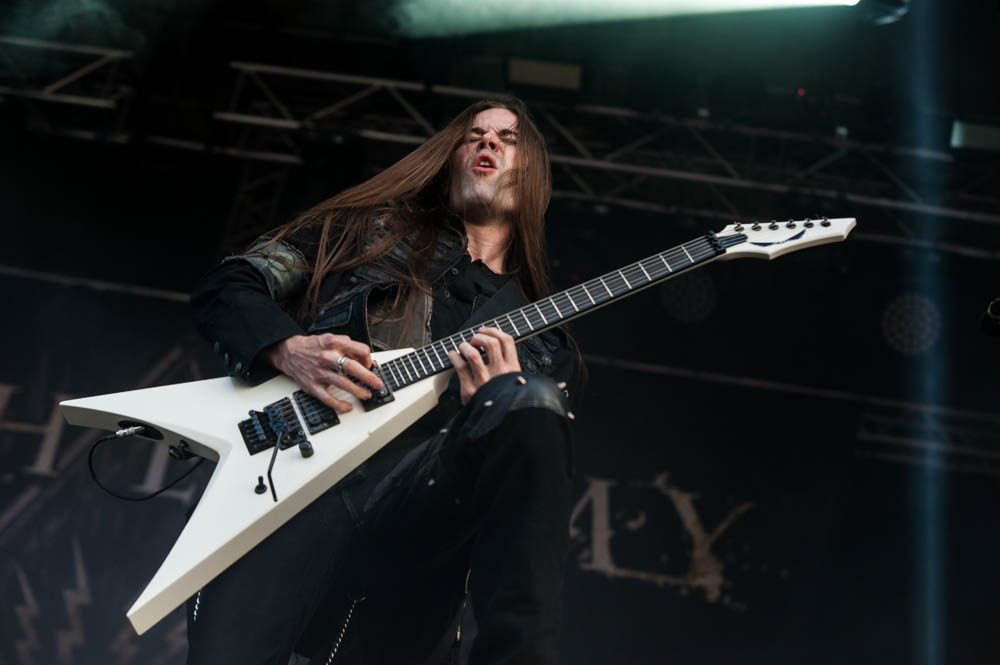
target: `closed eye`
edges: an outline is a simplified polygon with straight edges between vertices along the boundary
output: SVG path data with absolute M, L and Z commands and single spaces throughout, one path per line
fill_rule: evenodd
M 516 145 L 518 136 L 516 131 L 509 129 L 499 130 L 497 134 L 502 142 L 512 145 Z M 471 130 L 472 132 L 466 140 L 471 143 L 481 140 L 487 131 L 481 128 L 476 127 Z

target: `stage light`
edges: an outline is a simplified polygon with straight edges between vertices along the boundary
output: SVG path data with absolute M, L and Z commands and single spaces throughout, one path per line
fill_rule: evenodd
M 888 25 L 899 21 L 909 12 L 910 6 L 910 0 L 863 0 L 859 8 L 865 20 L 877 26 Z
M 672 16 L 827 6 L 854 6 L 860 0 L 618 0 L 508 0 L 502 3 L 470 3 L 465 0 L 397 0 L 384 10 L 398 32 L 410 37 L 424 37 L 474 33 L 520 28 L 549 27 L 585 23 L 668 17 Z

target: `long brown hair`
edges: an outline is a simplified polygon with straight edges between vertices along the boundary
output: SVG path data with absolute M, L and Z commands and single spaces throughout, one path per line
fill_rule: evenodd
M 427 291 L 427 269 L 431 264 L 441 223 L 448 215 L 451 157 L 457 147 L 468 136 L 474 117 L 483 110 L 502 107 L 517 115 L 518 144 L 517 162 L 507 175 L 514 190 L 516 209 L 510 217 L 512 225 L 510 245 L 505 258 L 504 271 L 512 274 L 530 301 L 547 296 L 551 289 L 546 269 L 544 238 L 544 216 L 551 194 L 551 178 L 548 152 L 542 136 L 518 98 L 478 100 L 463 111 L 444 128 L 398 162 L 366 181 L 320 203 L 278 229 L 272 237 L 274 242 L 303 230 L 320 228 L 315 265 L 306 267 L 313 272 L 306 292 L 298 307 L 300 315 L 314 311 L 320 304 L 320 287 L 326 276 L 378 261 L 406 238 L 413 247 L 406 272 L 397 275 L 400 286 L 397 297 L 406 298 L 417 291 Z

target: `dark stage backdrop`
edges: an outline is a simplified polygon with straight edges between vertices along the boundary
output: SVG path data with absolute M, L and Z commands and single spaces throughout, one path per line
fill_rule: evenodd
M 976 321 L 996 272 L 992 261 L 895 249 L 853 239 L 768 262 L 719 263 L 582 319 L 573 329 L 589 361 L 590 377 L 576 420 L 576 496 L 564 619 L 564 664 L 745 663 L 914 663 L 922 631 L 924 487 L 942 488 L 940 616 L 948 663 L 988 663 L 1000 650 L 996 631 L 1000 537 L 995 526 L 998 380 L 991 364 L 997 356 L 997 340 L 980 336 Z M 217 178 L 187 196 L 174 198 L 133 166 L 109 175 L 145 184 L 115 204 L 97 200 L 88 189 L 25 175 L 5 180 L 5 206 L 20 217 L 2 252 L 3 336 L 0 386 L 0 665 L 56 663 L 178 664 L 186 651 L 183 616 L 177 611 L 141 638 L 134 635 L 123 614 L 166 554 L 212 467 L 208 464 L 173 490 L 147 503 L 123 503 L 100 492 L 88 478 L 86 455 L 98 433 L 64 425 L 55 407 L 60 399 L 219 376 L 221 362 L 193 333 L 182 295 L 214 261 L 212 232 L 193 232 L 224 217 L 226 182 Z M 623 213 L 604 216 L 556 205 L 550 237 L 557 281 L 562 287 L 697 235 L 709 228 L 704 224 Z M 116 440 L 97 454 L 97 470 L 117 489 L 139 493 L 155 489 L 187 467 L 149 443 Z M 917 329 L 916 319 L 886 320 L 887 306 L 906 293 L 934 304 L 927 327 L 929 354 L 899 354 L 889 342 L 894 328 Z M 919 398 L 929 356 L 937 359 L 936 402 L 929 406 Z M 928 446 L 939 446 L 943 465 L 929 468 L 918 463 Z M 114 285 L 128 283 L 168 290 L 123 292 Z

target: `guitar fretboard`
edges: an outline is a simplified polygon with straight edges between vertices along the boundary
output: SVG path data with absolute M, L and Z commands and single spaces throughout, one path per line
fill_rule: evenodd
M 741 234 L 719 237 L 709 234 L 590 280 L 477 325 L 431 343 L 381 365 L 382 378 L 395 390 L 453 367 L 446 353 L 457 349 L 460 343 L 469 341 L 480 326 L 495 327 L 520 340 L 566 322 L 715 258 L 724 253 L 727 247 L 746 241 L 747 237 Z

